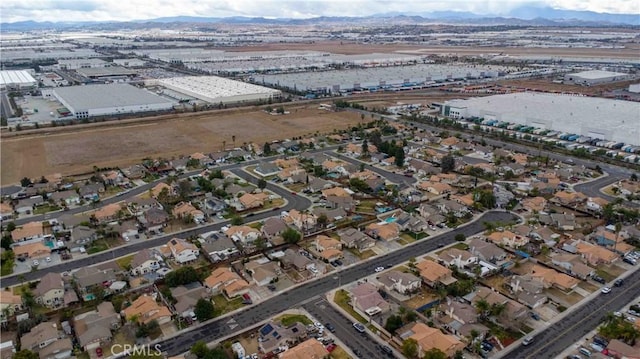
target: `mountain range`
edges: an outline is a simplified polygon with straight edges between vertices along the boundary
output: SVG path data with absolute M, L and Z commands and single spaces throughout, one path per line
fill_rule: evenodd
M 344 24 L 382 24 L 386 25 L 399 24 L 427 24 L 432 23 L 482 25 L 556 26 L 640 26 L 640 14 L 623 14 L 601 13 L 590 11 L 566 10 L 554 9 L 550 7 L 522 6 L 511 10 L 507 15 L 497 16 L 476 14 L 471 12 L 447 11 L 441 11 L 417 13 L 395 13 L 391 12 L 362 17 L 316 17 L 303 19 L 250 17 L 237 16 L 233 17 L 207 17 L 179 16 L 122 22 L 47 22 L 25 21 L 9 23 L 0 23 L 2 31 L 25 31 L 34 30 L 115 26 L 123 28 L 129 27 L 140 28 L 147 26 L 156 26 L 160 23 L 171 24 L 186 23 L 195 24 L 199 23 L 212 24 L 266 24 L 289 25 L 303 25 L 329 23 Z

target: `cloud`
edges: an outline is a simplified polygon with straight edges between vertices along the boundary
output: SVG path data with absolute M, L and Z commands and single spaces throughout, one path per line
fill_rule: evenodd
M 419 14 L 434 11 L 469 11 L 481 14 L 501 15 L 507 13 L 515 7 L 526 4 L 546 5 L 562 9 L 589 10 L 600 12 L 623 13 L 640 13 L 640 6 L 637 0 L 617 0 L 613 1 L 591 0 L 404 0 L 387 1 L 381 0 L 309 0 L 305 1 L 289 0 L 149 0 L 2 0 L 0 4 L 0 22 L 10 22 L 30 20 L 39 21 L 119 21 L 142 20 L 160 17 L 183 16 L 217 17 L 240 16 L 283 18 L 302 18 L 324 16 L 364 16 L 392 12 Z

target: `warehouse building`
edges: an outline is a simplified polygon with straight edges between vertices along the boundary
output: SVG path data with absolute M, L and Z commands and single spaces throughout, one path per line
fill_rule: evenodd
M 94 85 L 63 87 L 41 90 L 44 97 L 54 97 L 59 101 L 74 115 L 76 119 L 83 119 L 98 116 L 103 116 L 122 115 L 136 113 L 165 111 L 173 108 L 174 103 L 164 98 L 145 90 L 126 84 L 98 84 Z
M 109 66 L 107 62 L 103 60 L 94 58 L 90 58 L 88 59 L 72 59 L 58 60 L 58 68 L 65 70 L 75 70 L 83 68 L 93 68 L 104 67 Z
M 564 75 L 564 83 L 569 84 L 576 84 L 580 85 L 589 86 L 605 83 L 628 80 L 632 78 L 629 74 L 614 72 L 598 70 L 593 70 L 589 71 L 585 71 L 576 73 L 568 74 Z
M 265 87 L 228 79 L 214 76 L 188 76 L 160 79 L 156 81 L 158 85 L 183 94 L 214 104 L 223 103 L 234 103 L 253 102 L 278 98 L 282 95 L 281 91 L 272 89 Z
M 640 93 L 640 84 L 632 84 L 628 86 L 628 91 L 634 93 Z
M 19 90 L 35 88 L 37 86 L 37 82 L 28 70 L 4 70 L 0 72 L 0 88 L 4 89 L 13 90 Z
M 640 123 L 637 118 L 640 111 L 640 103 L 628 101 L 570 95 L 564 95 L 537 93 L 515 93 L 511 94 L 446 101 L 442 107 L 442 114 L 451 118 L 460 119 L 473 117 L 525 125 L 537 128 L 557 131 L 637 145 L 640 144 Z
M 134 58 L 125 58 L 121 59 L 114 59 L 113 62 L 114 64 L 125 67 L 141 67 L 145 66 L 146 62 L 142 60 Z

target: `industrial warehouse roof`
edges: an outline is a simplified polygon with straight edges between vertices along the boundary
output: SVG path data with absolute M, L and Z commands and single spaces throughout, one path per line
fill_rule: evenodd
M 3 71 L 0 71 L 0 86 L 13 85 L 21 85 L 36 84 L 36 81 L 33 77 L 28 71 L 24 70 L 7 70 Z
M 74 111 L 103 108 L 146 105 L 171 103 L 171 101 L 145 90 L 126 84 L 98 84 L 94 85 L 63 87 L 55 88 L 56 94 L 64 99 Z
M 593 80 L 598 79 L 604 79 L 612 77 L 624 76 L 628 76 L 628 74 L 608 71 L 596 70 L 589 70 L 591 71 L 586 71 L 575 73 L 570 74 L 571 76 L 578 77 L 585 79 Z
M 511 94 L 446 101 L 445 105 L 457 108 L 466 108 L 466 117 L 476 117 L 485 118 L 492 116 L 499 120 L 504 121 L 588 136 L 589 132 L 602 133 L 606 139 L 623 142 L 630 144 L 639 144 L 640 134 L 640 123 L 637 118 L 640 111 L 640 103 L 636 102 L 582 96 L 535 93 L 515 93 Z
M 177 91 L 192 95 L 206 101 L 215 101 L 215 99 L 235 97 L 240 96 L 261 94 L 264 95 L 275 95 L 280 94 L 280 91 L 256 85 L 214 76 L 189 76 L 183 77 L 166 78 L 158 80 L 159 84 Z
M 110 66 L 106 67 L 86 68 L 77 69 L 76 72 L 86 77 L 94 77 L 117 76 L 123 76 L 136 75 L 137 73 L 136 71 L 119 66 Z

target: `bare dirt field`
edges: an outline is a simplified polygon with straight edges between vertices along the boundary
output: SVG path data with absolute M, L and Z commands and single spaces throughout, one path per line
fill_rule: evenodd
M 531 47 L 478 47 L 470 46 L 466 47 L 444 46 L 424 46 L 413 44 L 370 44 L 354 43 L 346 41 L 320 41 L 311 43 L 272 43 L 241 47 L 232 49 L 226 48 L 221 48 L 222 50 L 239 52 L 246 51 L 307 50 L 322 51 L 343 54 L 389 53 L 398 52 L 420 55 L 441 54 L 471 55 L 488 54 L 522 55 L 551 56 L 603 57 L 610 58 L 637 58 L 637 48 L 630 47 L 621 49 L 591 48 L 553 48 Z
M 2 186 L 17 182 L 23 177 L 37 177 L 54 173 L 69 175 L 90 171 L 93 167 L 124 166 L 139 162 L 146 157 L 163 157 L 167 158 L 199 152 L 209 153 L 221 150 L 224 142 L 229 149 L 233 146 L 233 135 L 236 146 L 252 142 L 262 145 L 266 141 L 330 132 L 336 129 L 343 129 L 362 121 L 359 114 L 348 112 L 329 112 L 317 109 L 317 105 L 287 106 L 288 115 L 274 116 L 255 109 L 245 111 L 197 113 L 190 116 L 180 115 L 152 122 L 123 123 L 118 126 L 92 127 L 68 127 L 63 131 L 12 137 L 3 137 L 0 146 L 1 173 L 0 178 Z
M 618 89 L 626 89 L 629 85 L 637 82 L 637 80 L 600 84 L 602 85 L 588 86 L 561 84 L 554 83 L 549 79 L 523 79 L 519 80 L 498 81 L 497 84 L 504 86 L 511 86 L 519 88 L 534 89 L 553 92 L 564 92 L 579 93 L 587 95 L 600 95 Z

